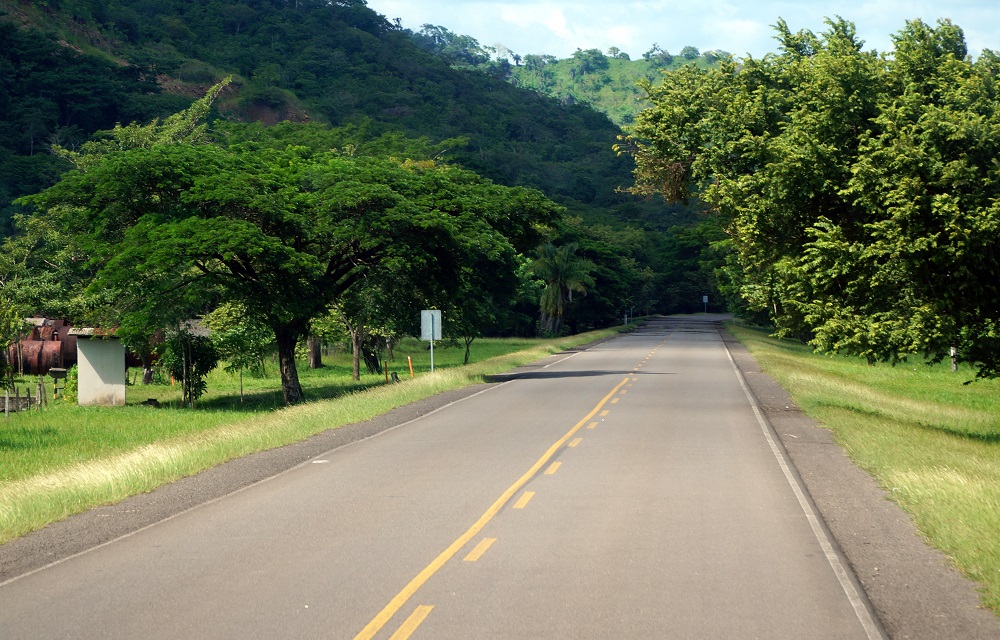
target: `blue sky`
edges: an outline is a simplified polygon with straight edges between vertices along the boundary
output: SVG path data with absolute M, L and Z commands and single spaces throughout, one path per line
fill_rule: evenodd
M 502 44 L 517 54 L 550 54 L 565 59 L 577 49 L 616 47 L 637 59 L 655 43 L 674 54 L 688 44 L 703 50 L 723 49 L 741 58 L 748 54 L 758 57 L 775 50 L 772 26 L 780 16 L 794 30 L 824 31 L 824 18 L 838 15 L 854 23 L 867 49 L 891 50 L 891 35 L 901 30 L 907 20 L 919 18 L 933 25 L 939 18 L 948 18 L 963 29 L 971 52 L 975 55 L 985 48 L 1000 51 L 1000 1 L 996 0 L 669 0 L 368 0 L 367 6 L 390 19 L 401 18 L 404 27 L 417 31 L 425 23 L 443 26 L 456 33 L 472 36 L 485 46 Z

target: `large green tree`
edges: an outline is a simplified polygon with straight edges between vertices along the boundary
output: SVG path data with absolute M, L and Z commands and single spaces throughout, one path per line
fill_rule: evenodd
M 1000 149 L 1000 121 L 996 110 L 998 58 L 988 50 L 976 61 L 968 56 L 961 30 L 946 20 L 933 27 L 914 20 L 895 36 L 892 56 L 865 51 L 851 23 L 836 19 L 823 34 L 790 31 L 782 21 L 776 27 L 782 50 L 761 60 L 728 61 L 716 70 L 688 68 L 646 88 L 653 105 L 618 147 L 636 158 L 636 191 L 661 194 L 675 200 L 696 196 L 725 219 L 732 253 L 722 279 L 740 294 L 748 310 L 767 313 L 782 334 L 801 336 L 819 349 L 857 353 L 869 359 L 893 361 L 919 351 L 941 359 L 954 347 L 984 375 L 997 374 L 998 279 L 998 211 L 1000 204 L 995 157 Z
M 333 152 L 315 153 L 306 148 L 262 149 L 249 145 L 225 149 L 214 145 L 173 143 L 109 153 L 85 168 L 68 173 L 56 186 L 26 200 L 81 241 L 96 273 L 90 292 L 113 292 L 114 304 L 106 308 L 110 318 L 139 331 L 174 325 L 193 313 L 224 302 L 240 303 L 256 321 L 274 331 L 285 400 L 289 405 L 303 399 L 295 361 L 295 345 L 308 334 L 310 321 L 364 280 L 370 271 L 389 262 L 420 271 L 424 279 L 445 288 L 463 259 L 462 237 L 473 233 L 497 247 L 530 242 L 558 210 L 537 191 L 496 187 L 471 173 L 450 167 L 374 158 L 356 158 Z M 491 193 L 491 198 L 457 209 L 437 205 L 435 198 L 444 188 Z

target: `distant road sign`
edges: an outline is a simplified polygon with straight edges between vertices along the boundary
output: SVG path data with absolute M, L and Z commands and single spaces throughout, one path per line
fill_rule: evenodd
M 442 312 L 439 310 L 421 310 L 421 334 L 420 339 L 425 341 L 438 340 L 442 340 L 442 333 L 441 329 L 442 319 Z
M 441 328 L 442 320 L 442 314 L 440 310 L 421 310 L 421 340 L 430 341 L 430 371 L 434 372 L 434 340 L 442 340 L 442 334 Z

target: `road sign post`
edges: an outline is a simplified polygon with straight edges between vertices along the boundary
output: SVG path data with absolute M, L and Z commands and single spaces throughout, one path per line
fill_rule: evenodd
M 442 340 L 441 324 L 442 314 L 440 310 L 421 310 L 421 340 L 426 340 L 430 342 L 430 371 L 434 372 L 434 340 Z

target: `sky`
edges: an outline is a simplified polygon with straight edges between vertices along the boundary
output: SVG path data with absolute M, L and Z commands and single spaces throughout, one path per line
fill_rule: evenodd
M 503 45 L 518 55 L 547 54 L 562 58 L 570 57 L 578 48 L 607 50 L 614 46 L 637 60 L 654 45 L 675 54 L 688 44 L 704 51 L 721 49 L 741 58 L 749 55 L 758 58 L 777 49 L 772 26 L 782 17 L 793 32 L 805 29 L 818 33 L 825 30 L 824 18 L 839 16 L 853 23 L 867 50 L 891 51 L 891 36 L 903 29 L 907 20 L 919 18 L 932 25 L 946 17 L 963 29 L 970 52 L 975 56 L 985 48 L 1000 52 L 1000 0 L 550 0 L 367 0 L 368 7 L 390 19 L 401 18 L 403 27 L 416 31 L 424 24 L 440 25 L 455 33 L 471 36 L 484 46 Z

